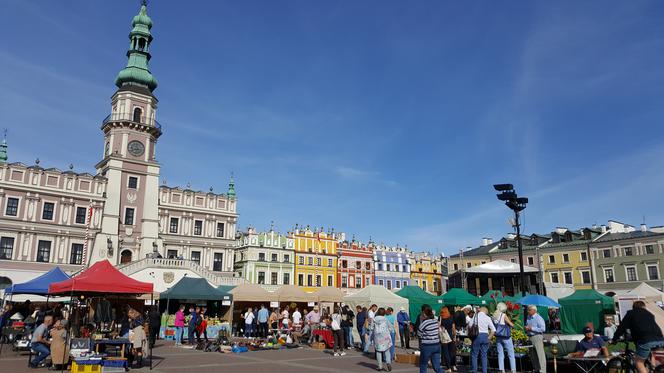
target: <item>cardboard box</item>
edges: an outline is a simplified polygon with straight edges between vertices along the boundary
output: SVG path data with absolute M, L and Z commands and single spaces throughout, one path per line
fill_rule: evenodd
M 311 348 L 319 350 L 324 350 L 326 347 L 325 343 L 321 342 L 314 342 L 313 344 L 312 342 Z
M 410 364 L 419 365 L 419 355 L 411 354 L 402 354 L 396 353 L 396 357 L 395 362 L 400 363 Z

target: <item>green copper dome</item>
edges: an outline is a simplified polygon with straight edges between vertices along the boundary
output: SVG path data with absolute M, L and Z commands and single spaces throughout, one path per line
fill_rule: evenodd
M 230 183 L 229 181 L 227 196 L 231 199 L 235 199 L 236 197 L 235 186 L 233 174 L 231 174 Z
M 151 28 L 153 24 L 151 19 L 147 14 L 147 9 L 146 5 L 142 5 L 138 15 L 135 16 L 132 21 L 132 26 L 135 27 L 138 25 L 142 25 L 147 26 L 148 30 L 149 29 Z
M 128 58 L 128 62 L 125 68 L 120 71 L 115 81 L 116 86 L 120 88 L 125 85 L 137 85 L 147 87 L 152 93 L 158 84 L 156 78 L 151 74 L 148 64 L 150 57 L 149 49 L 152 38 L 150 31 L 153 23 L 147 13 L 147 7 L 142 5 L 138 15 L 133 18 L 132 23 L 133 28 L 129 36 L 130 40 L 130 47 L 127 53 Z
M 2 141 L 0 144 L 0 163 L 4 163 L 6 162 L 8 158 L 7 149 L 7 145 L 6 138 L 2 140 Z

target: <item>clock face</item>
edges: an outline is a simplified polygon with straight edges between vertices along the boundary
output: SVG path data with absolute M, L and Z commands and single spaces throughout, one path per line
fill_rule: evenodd
M 142 142 L 135 140 L 128 143 L 128 150 L 130 154 L 137 157 L 143 155 L 145 148 Z

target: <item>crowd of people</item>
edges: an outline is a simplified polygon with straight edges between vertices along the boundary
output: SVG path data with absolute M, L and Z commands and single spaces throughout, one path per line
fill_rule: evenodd
M 101 325 L 95 322 L 94 318 L 80 308 L 72 310 L 57 303 L 50 307 L 40 306 L 33 306 L 29 300 L 15 307 L 9 303 L 4 306 L 3 311 L 0 315 L 0 330 L 14 321 L 19 322 L 26 336 L 31 335 L 30 342 L 30 348 L 35 356 L 30 360 L 29 367 L 36 368 L 44 365 L 45 360 L 50 356 L 51 360 L 50 366 L 58 368 L 69 363 L 68 334 L 70 330 L 74 332 L 73 337 L 88 338 L 103 329 Z M 160 313 L 156 306 L 150 307 L 144 314 L 127 305 L 122 311 L 116 314 L 109 328 L 114 336 L 130 339 L 130 347 L 126 352 L 130 366 L 137 364 L 142 365 L 143 354 L 148 347 L 153 347 L 158 336 L 160 325 Z M 72 319 L 77 321 L 71 328 L 69 323 Z
M 265 338 L 276 333 L 286 333 L 289 343 L 301 345 L 316 343 L 316 330 L 325 329 L 330 331 L 334 340 L 333 357 L 346 356 L 346 350 L 354 348 L 375 356 L 378 370 L 391 371 L 398 341 L 403 349 L 410 351 L 412 338 L 417 338 L 419 353 L 420 373 L 426 372 L 429 362 L 435 372 L 457 371 L 458 346 L 470 339 L 470 372 L 488 373 L 488 350 L 494 342 L 498 357 L 498 371 L 504 373 L 506 356 L 510 372 L 516 372 L 515 345 L 511 335 L 516 322 L 510 318 L 505 304 L 499 302 L 491 315 L 486 307 L 474 307 L 469 305 L 455 309 L 443 306 L 437 316 L 430 305 L 423 305 L 413 324 L 411 317 L 403 307 L 395 313 L 393 307 L 378 307 L 375 303 L 368 307 L 358 306 L 353 311 L 348 305 L 306 309 L 295 308 L 269 309 L 264 305 L 254 308 L 248 308 L 241 313 L 239 335 L 250 339 Z M 32 332 L 31 347 L 35 354 L 29 365 L 38 368 L 50 354 L 53 365 L 57 367 L 68 364 L 67 341 L 69 310 L 58 305 L 48 308 L 32 307 L 29 302 L 13 307 L 8 303 L 0 314 L 0 327 L 7 325 L 13 315 L 29 314 L 24 320 L 26 327 Z M 604 338 L 597 336 L 591 325 L 582 328 L 583 339 L 578 341 L 576 349 L 580 357 L 588 350 L 599 350 L 603 356 L 610 357 L 606 342 L 615 343 L 629 330 L 636 345 L 636 362 L 639 372 L 647 372 L 644 363 L 653 347 L 664 347 L 664 337 L 653 316 L 641 301 L 636 301 L 619 326 L 607 323 Z M 127 351 L 129 359 L 140 361 L 146 348 L 153 347 L 158 336 L 161 323 L 161 314 L 156 306 L 150 307 L 145 314 L 127 306 L 114 324 L 118 331 L 117 336 L 131 339 L 131 350 Z M 175 315 L 175 346 L 184 345 L 185 330 L 187 345 L 194 346 L 207 339 L 207 307 L 181 305 Z M 532 305 L 527 307 L 527 317 L 523 327 L 533 349 L 533 371 L 545 373 L 547 363 L 544 347 L 544 336 L 546 325 L 536 306 Z M 77 337 L 89 337 L 94 331 L 94 325 L 85 322 L 77 331 Z M 355 340 L 353 326 L 360 340 Z
M 175 314 L 174 325 L 176 330 L 175 333 L 175 346 L 183 346 L 183 339 L 185 328 L 187 332 L 187 342 L 189 346 L 194 346 L 203 341 L 207 342 L 208 340 L 207 330 L 208 318 L 208 312 L 207 307 L 205 307 L 190 305 L 188 314 L 185 314 L 186 305 L 180 305 L 178 310 Z

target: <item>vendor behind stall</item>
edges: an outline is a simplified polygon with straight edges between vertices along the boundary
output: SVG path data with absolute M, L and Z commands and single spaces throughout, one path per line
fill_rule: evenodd
M 604 357 L 609 357 L 609 352 L 607 348 L 603 339 L 599 336 L 594 335 L 593 329 L 589 327 L 585 327 L 582 331 L 584 335 L 584 338 L 577 342 L 576 348 L 575 350 L 578 355 L 582 356 L 589 350 L 601 350 Z

